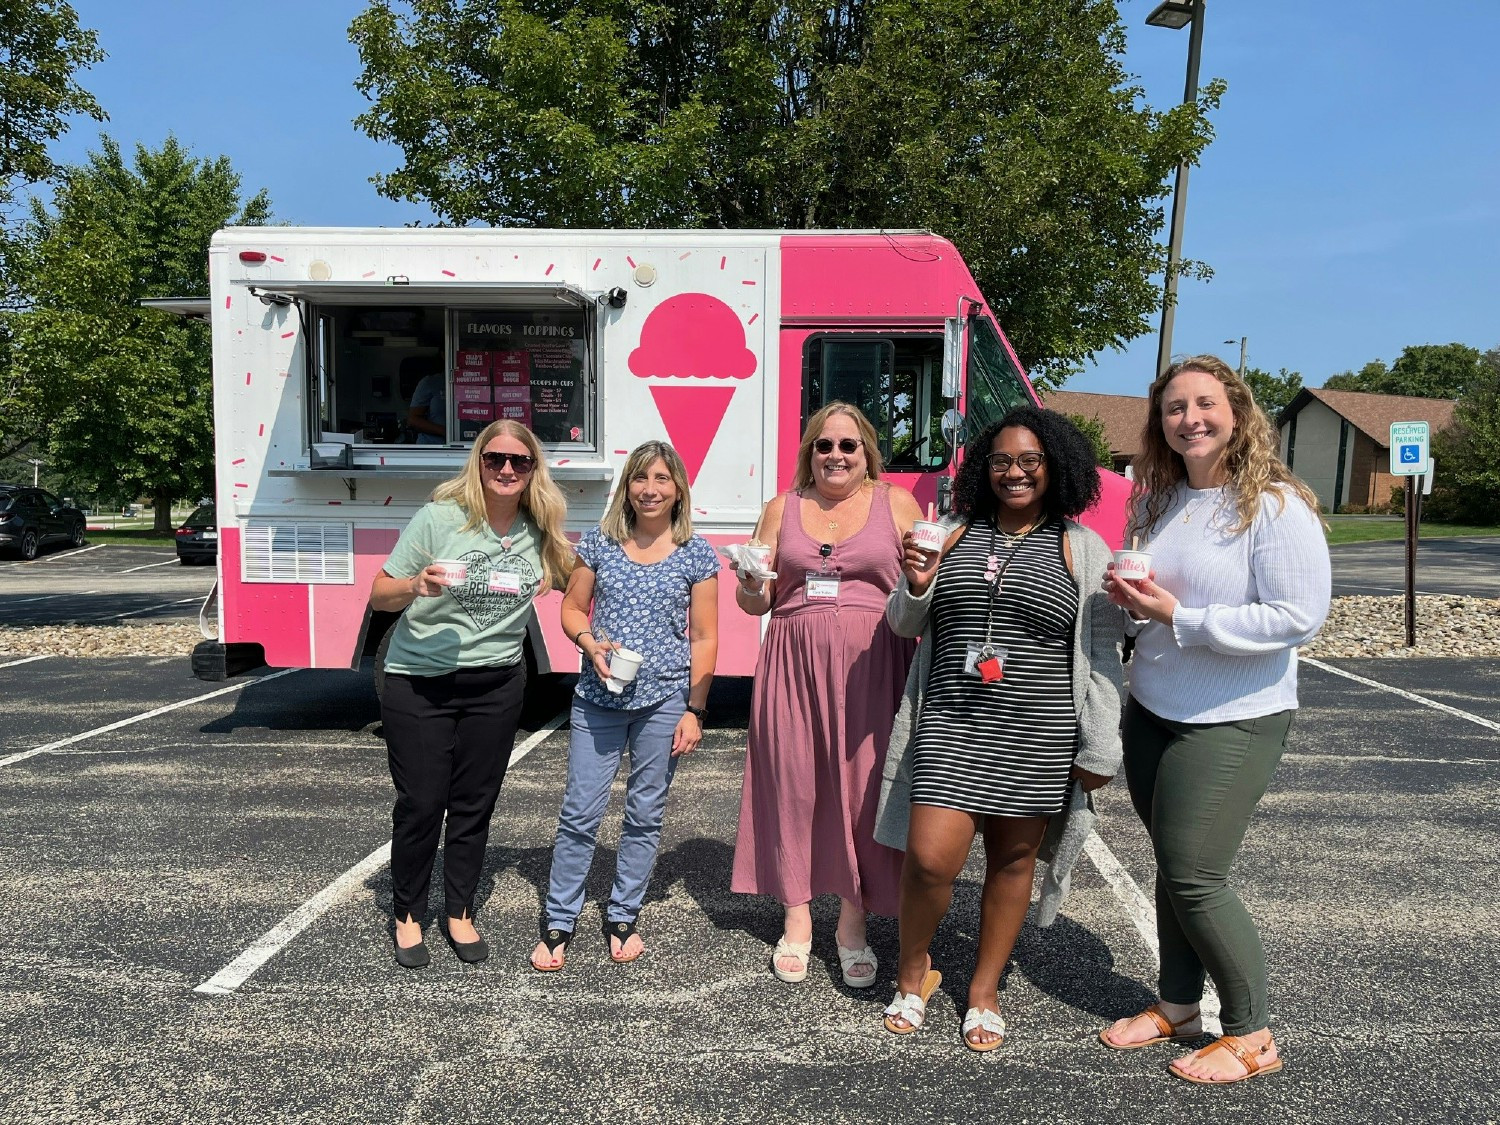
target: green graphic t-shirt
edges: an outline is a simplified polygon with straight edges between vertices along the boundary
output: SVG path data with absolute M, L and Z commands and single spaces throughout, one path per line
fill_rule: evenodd
M 533 601 L 540 589 L 542 570 L 538 531 L 524 512 L 519 511 L 506 536 L 497 535 L 486 521 L 477 530 L 463 531 L 466 515 L 455 501 L 426 503 L 404 530 L 383 569 L 395 578 L 411 578 L 435 560 L 457 560 L 468 564 L 466 582 L 449 586 L 437 597 L 418 597 L 405 611 L 395 626 L 384 664 L 387 672 L 419 676 L 441 675 L 456 669 L 513 665 L 522 659 L 522 648 Z

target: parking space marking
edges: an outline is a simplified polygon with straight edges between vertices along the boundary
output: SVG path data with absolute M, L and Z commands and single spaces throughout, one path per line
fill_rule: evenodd
M 259 969 L 320 917 L 363 883 L 366 877 L 389 863 L 391 842 L 387 841 L 302 904 L 259 938 L 214 976 L 194 987 L 193 992 L 212 996 L 231 995 Z M 570 711 L 564 709 L 513 749 L 507 768 L 514 766 L 567 720 Z
M 174 558 L 163 562 L 142 565 L 117 572 L 120 574 L 128 574 L 143 570 L 161 566 L 179 564 L 180 560 Z
M 10 604 L 15 605 L 28 604 L 43 600 L 71 597 L 80 597 L 98 593 L 98 590 L 88 590 L 76 593 L 61 593 L 51 594 L 16 600 Z
M 92 546 L 65 551 L 31 560 L 32 563 L 51 561 L 58 559 L 73 557 L 99 549 L 108 544 L 99 543 Z
M 13 667 L 41 660 L 48 658 L 49 654 L 42 654 L 19 659 L 6 663 L 0 664 L 0 669 Z
M 195 596 L 166 603 L 162 603 L 133 611 L 91 619 L 96 622 L 119 620 L 152 612 L 156 610 L 191 603 L 195 603 L 200 600 L 198 596 Z
M 1388 685 L 1338 668 L 1316 659 L 1303 657 L 1299 662 L 1370 687 L 1384 691 L 1433 709 L 1464 719 L 1494 731 L 1500 732 L 1500 723 L 1405 690 Z
M 293 668 L 281 670 L 170 704 L 29 750 L 20 752 L 0 759 L 0 767 L 11 765 L 41 754 L 46 753 L 197 703 L 243 689 L 248 686 L 266 682 L 300 670 Z

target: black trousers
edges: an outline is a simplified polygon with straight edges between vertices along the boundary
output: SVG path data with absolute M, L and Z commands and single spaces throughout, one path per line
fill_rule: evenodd
M 438 676 L 387 675 L 382 703 L 382 717 L 392 779 L 397 793 L 393 816 L 391 864 L 394 914 L 398 919 L 425 918 L 433 866 L 445 815 L 444 862 L 444 906 L 449 917 L 473 916 L 473 902 L 481 873 L 492 813 L 512 752 L 526 681 L 524 662 L 513 666 L 458 670 Z

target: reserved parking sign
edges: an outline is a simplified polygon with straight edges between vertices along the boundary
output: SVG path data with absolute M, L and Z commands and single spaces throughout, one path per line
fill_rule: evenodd
M 1392 422 L 1389 433 L 1390 474 L 1402 476 L 1418 476 L 1426 472 L 1429 456 L 1429 425 L 1426 421 Z

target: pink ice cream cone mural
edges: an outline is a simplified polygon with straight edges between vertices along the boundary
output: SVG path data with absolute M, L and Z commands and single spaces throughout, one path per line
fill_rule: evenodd
M 701 293 L 683 293 L 665 300 L 650 313 L 643 324 L 640 344 L 630 355 L 627 366 L 638 378 L 681 380 L 676 384 L 651 385 L 650 389 L 671 443 L 682 456 L 690 481 L 694 481 L 717 434 L 735 390 L 733 381 L 751 378 L 757 367 L 757 357 L 746 345 L 744 328 L 734 310 L 720 299 Z

